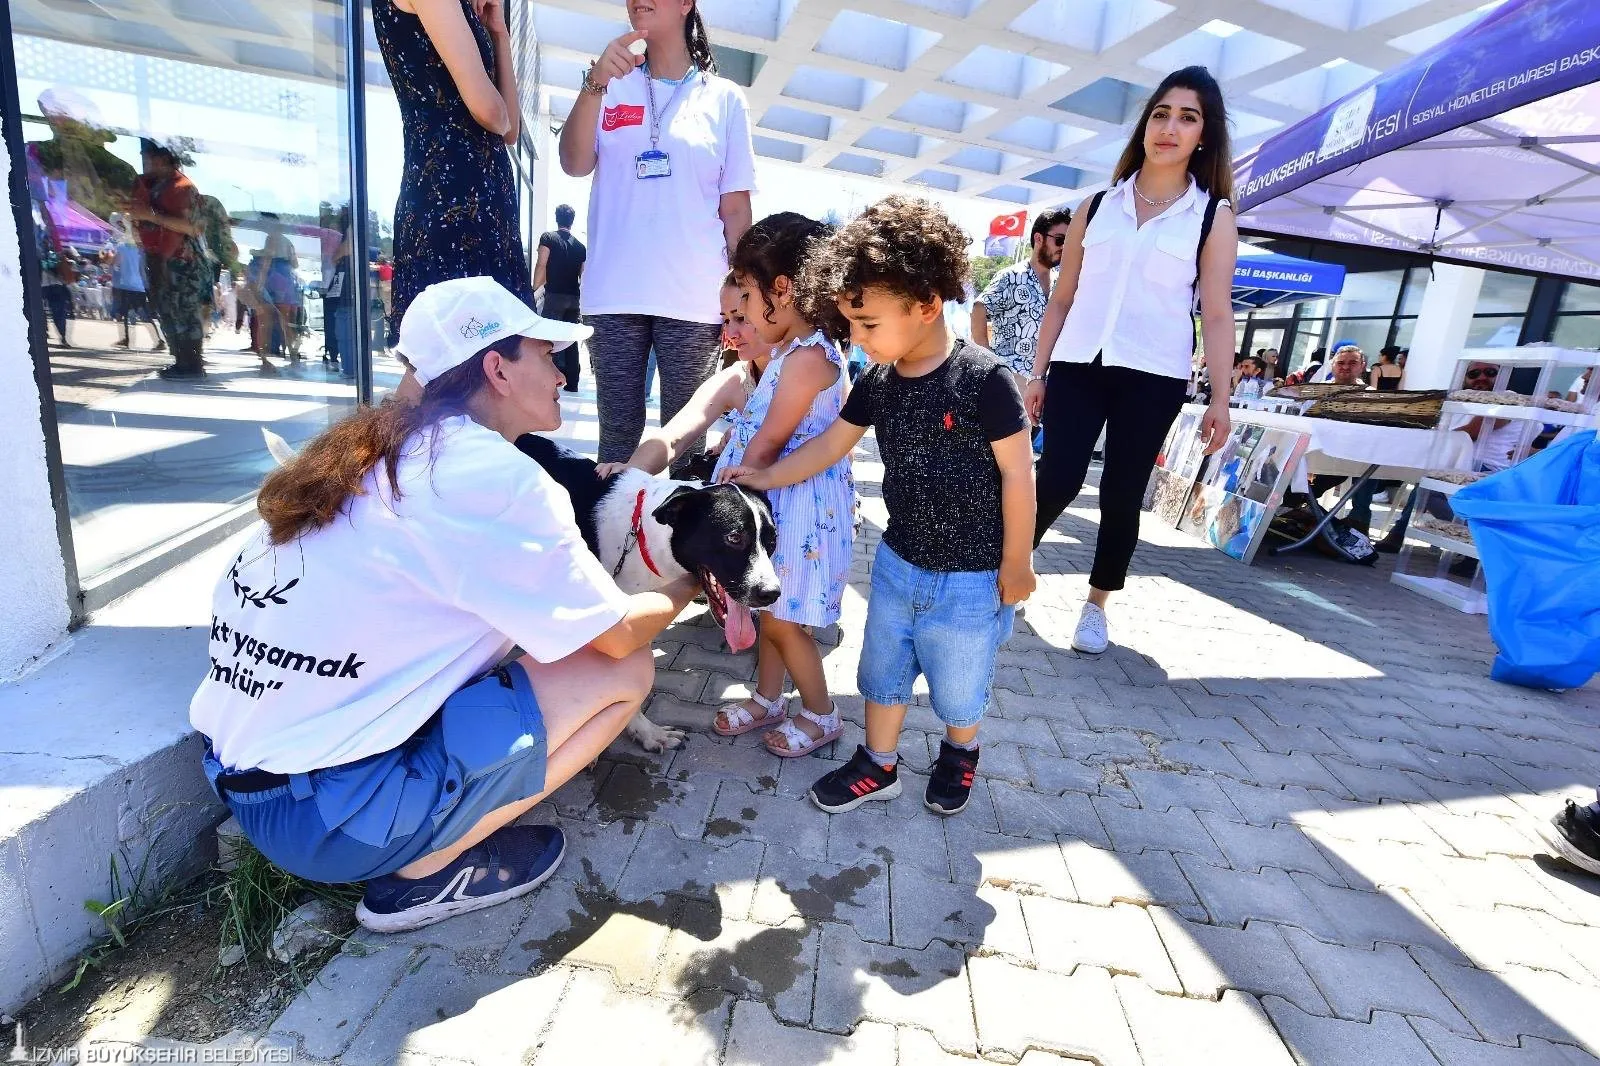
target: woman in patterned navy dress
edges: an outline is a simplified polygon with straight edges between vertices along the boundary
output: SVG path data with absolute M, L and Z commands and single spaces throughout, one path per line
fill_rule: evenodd
M 454 278 L 489 275 L 532 306 L 531 276 L 519 232 L 519 199 L 507 146 L 516 143 L 520 131 L 517 90 L 502 0 L 373 0 L 374 29 L 402 114 L 405 145 L 405 170 L 395 214 L 395 251 L 390 320 L 391 339 L 412 299 L 430 284 Z

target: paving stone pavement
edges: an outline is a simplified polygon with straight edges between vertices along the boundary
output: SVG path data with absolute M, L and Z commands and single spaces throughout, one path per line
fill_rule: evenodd
M 754 659 L 727 655 L 703 615 L 678 623 L 659 642 L 654 718 L 692 730 L 686 748 L 651 757 L 621 741 L 529 817 L 566 827 L 570 854 L 552 881 L 524 900 L 395 938 L 358 934 L 261 1038 L 323 1062 L 819 1066 L 824 1063 L 1098 1062 L 1105 1066 L 1224 1064 L 1600 1064 L 1600 883 L 1546 857 L 1535 828 L 1567 797 L 1590 799 L 1600 776 L 1600 685 L 1556 695 L 1490 683 L 1486 626 L 1390 585 L 1386 569 L 1266 558 L 1250 569 L 1148 521 L 1127 589 L 1113 603 L 1110 651 L 1084 658 L 1068 650 L 1096 525 L 1090 489 L 1039 548 L 1040 586 L 1003 653 L 972 808 L 947 821 L 922 809 L 914 772 L 901 799 L 830 818 L 808 804 L 805 786 L 849 755 L 863 717 L 854 683 L 872 552 L 885 519 L 870 444 L 858 464 L 865 517 L 841 625 L 828 635 L 825 662 L 851 730 L 812 758 L 782 762 L 761 751 L 758 734 L 726 741 L 708 730 L 716 705 L 746 693 Z M 900 747 L 908 771 L 924 771 L 940 728 L 921 696 Z

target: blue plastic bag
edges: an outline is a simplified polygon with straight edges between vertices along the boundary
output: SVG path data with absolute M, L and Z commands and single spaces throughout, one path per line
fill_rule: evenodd
M 1468 522 L 1482 562 L 1487 587 L 1489 630 L 1499 650 L 1491 675 L 1495 680 L 1539 688 L 1581 688 L 1600 668 L 1600 443 L 1594 430 L 1573 435 L 1521 463 L 1460 489 L 1450 501 L 1454 511 Z

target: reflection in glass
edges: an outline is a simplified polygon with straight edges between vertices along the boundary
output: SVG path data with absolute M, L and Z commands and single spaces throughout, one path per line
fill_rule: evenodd
M 1339 305 L 1339 317 L 1382 316 L 1387 321 L 1395 312 L 1400 286 L 1404 273 L 1400 270 L 1352 273 L 1347 274 Z
M 1520 315 L 1500 315 L 1478 316 L 1474 318 L 1468 332 L 1465 347 L 1515 347 L 1518 343 L 1525 316 Z
M 310 0 L 284 0 L 250 27 L 251 42 L 233 41 L 216 21 L 180 13 L 171 16 L 185 37 L 157 50 L 182 59 L 123 51 L 129 24 L 96 9 L 73 15 L 71 41 L 50 24 L 16 16 L 15 50 L 34 231 L 41 259 L 54 395 L 79 574 L 86 581 L 235 511 L 272 467 L 261 436 L 265 428 L 296 444 L 319 432 L 351 406 L 357 345 L 336 333 L 349 297 L 335 270 L 348 237 L 349 167 L 342 14 Z
M 1561 298 L 1559 310 L 1563 312 L 1581 311 L 1590 312 L 1600 311 L 1600 286 L 1571 282 L 1566 285 Z
M 1536 279 L 1526 276 L 1505 274 L 1489 271 L 1484 276 L 1475 309 L 1475 314 L 1512 314 L 1520 316 L 1525 314 L 1531 300 Z
M 1410 270 L 1400 312 L 1401 316 L 1414 316 L 1419 314 L 1431 279 L 1431 269 L 1424 267 L 1410 268 Z
M 1359 346 L 1367 357 L 1369 364 L 1377 361 L 1377 353 L 1386 343 L 1391 320 L 1385 319 L 1346 320 L 1342 319 L 1337 323 L 1334 337 L 1328 346 L 1330 357 L 1335 346 L 1351 342 Z
M 1294 348 L 1280 364 L 1280 368 L 1285 374 L 1302 370 L 1311 360 L 1312 355 L 1315 350 L 1326 346 L 1326 333 L 1328 321 L 1324 319 L 1303 320 L 1299 321 L 1294 343 Z
M 1600 347 L 1600 315 L 1574 315 L 1558 315 L 1552 341 L 1562 347 L 1595 349 Z

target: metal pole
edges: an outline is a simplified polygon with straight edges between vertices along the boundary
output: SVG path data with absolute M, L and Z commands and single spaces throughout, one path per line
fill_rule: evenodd
M 0 71 L 0 117 L 6 150 L 10 157 L 10 200 L 19 244 L 24 310 L 28 325 L 35 380 L 39 395 L 47 478 L 66 580 L 71 629 L 83 623 L 86 615 L 72 537 L 70 510 L 58 429 L 40 279 L 40 260 L 35 238 L 21 126 L 21 113 L 9 7 L 0 3 Z
M 365 110 L 365 7 L 368 0 L 345 0 L 346 26 L 346 70 L 349 141 L 351 248 L 350 284 L 352 340 L 357 346 L 357 402 L 370 405 L 373 398 L 373 353 L 371 349 L 369 243 L 366 168 L 367 156 Z

